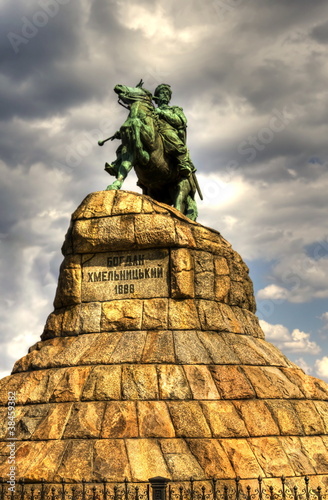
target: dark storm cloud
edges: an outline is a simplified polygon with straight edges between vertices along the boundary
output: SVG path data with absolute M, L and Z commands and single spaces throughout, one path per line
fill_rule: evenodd
M 99 47 L 100 34 L 94 33 L 94 39 L 88 45 L 82 35 L 88 25 L 87 14 L 73 2 L 58 6 L 58 13 L 52 17 L 48 16 L 48 23 L 43 27 L 36 27 L 34 22 L 36 14 L 44 11 L 41 6 L 42 2 L 27 6 L 22 2 L 3 5 L 0 15 L 7 22 L 2 26 L 3 38 L 0 51 L 2 80 L 1 93 L 2 106 L 0 119 L 5 120 L 13 116 L 26 117 L 45 117 L 64 112 L 68 108 L 98 97 L 102 98 L 109 74 L 113 69 L 110 52 L 116 52 L 116 45 L 108 47 L 104 68 L 97 68 L 97 79 L 93 73 L 94 57 L 99 49 L 104 50 L 104 47 Z M 107 18 L 105 32 L 110 37 L 114 35 L 117 24 L 113 16 Z M 25 39 L 26 43 L 15 44 L 12 40 L 13 33 Z M 35 27 L 35 34 L 29 38 L 24 37 L 24 32 L 32 33 Z M 56 4 L 56 0 L 51 1 Z
M 328 42 L 328 21 L 326 22 L 318 25 L 313 28 L 311 32 L 311 37 L 312 35 L 313 39 L 323 44 L 327 44 Z

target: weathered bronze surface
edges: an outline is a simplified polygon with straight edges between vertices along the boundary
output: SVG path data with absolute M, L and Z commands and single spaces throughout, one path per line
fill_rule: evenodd
M 110 164 L 106 163 L 105 170 L 111 175 L 115 176 L 116 180 L 108 186 L 106 190 L 116 190 L 121 188 L 125 179 L 133 166 L 138 177 L 138 185 L 142 188 L 143 194 L 147 194 L 157 201 L 172 205 L 192 220 L 197 220 L 197 208 L 195 200 L 196 189 L 201 194 L 195 174 L 195 168 L 191 161 L 186 143 L 186 130 L 187 120 L 181 107 L 169 105 L 172 93 L 169 84 L 161 84 L 155 89 L 154 96 L 147 90 L 142 87 L 142 81 L 135 87 L 128 87 L 124 85 L 116 85 L 114 91 L 119 95 L 119 100 L 129 111 L 128 118 L 117 132 L 107 139 L 97 142 L 101 146 L 108 140 L 120 139 L 121 143 L 116 152 L 116 160 Z M 158 108 L 154 107 L 152 100 L 156 101 Z

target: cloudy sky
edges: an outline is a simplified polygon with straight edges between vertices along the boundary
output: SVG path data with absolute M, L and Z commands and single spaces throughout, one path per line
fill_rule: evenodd
M 311 374 L 328 380 L 328 228 L 327 205 L 328 177 L 328 128 L 327 119 L 328 97 L 328 4 L 325 0 L 48 0 L 0 0 L 0 84 L 1 101 L 0 124 L 0 206 L 1 286 L 0 335 L 0 376 L 8 375 L 14 363 L 40 336 L 47 316 L 51 311 L 61 259 L 60 248 L 69 223 L 70 214 L 88 193 L 104 189 L 111 179 L 103 170 L 104 161 L 113 161 L 116 144 L 111 143 L 99 149 L 97 140 L 113 134 L 125 120 L 126 112 L 117 102 L 113 87 L 118 83 L 134 86 L 142 77 L 151 92 L 160 82 L 170 83 L 173 89 L 172 103 L 183 107 L 188 119 L 188 143 L 204 195 L 204 201 L 199 203 L 199 222 L 219 230 L 248 263 L 256 292 L 259 316 L 268 339 Z M 126 189 L 137 190 L 132 172 L 125 184 Z

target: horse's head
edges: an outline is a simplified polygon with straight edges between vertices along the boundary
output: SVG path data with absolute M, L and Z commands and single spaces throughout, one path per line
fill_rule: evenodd
M 148 101 L 150 104 L 152 101 L 152 93 L 142 87 L 142 84 L 139 84 L 135 87 L 130 87 L 123 85 L 118 84 L 114 88 L 115 93 L 117 93 L 120 100 L 129 105 L 137 101 Z

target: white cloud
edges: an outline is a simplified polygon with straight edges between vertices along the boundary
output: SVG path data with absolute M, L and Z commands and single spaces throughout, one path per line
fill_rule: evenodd
M 273 325 L 263 320 L 260 320 L 260 324 L 265 334 L 267 340 L 272 341 L 280 349 L 286 352 L 293 353 L 301 352 L 311 354 L 318 354 L 321 350 L 320 346 L 315 342 L 310 340 L 310 334 L 303 332 L 298 329 L 294 329 L 291 333 L 284 325 L 279 324 Z
M 257 298 L 260 300 L 264 300 L 268 299 L 275 300 L 286 300 L 288 297 L 289 291 L 284 288 L 281 287 L 274 284 L 272 284 L 267 286 L 263 289 L 259 290 L 257 294 Z
M 315 365 L 315 369 L 316 373 L 320 378 L 324 378 L 328 379 L 328 356 L 324 356 L 323 358 L 316 360 Z

